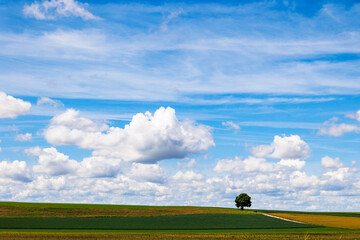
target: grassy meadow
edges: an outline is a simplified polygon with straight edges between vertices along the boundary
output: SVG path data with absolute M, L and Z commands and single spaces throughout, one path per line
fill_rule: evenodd
M 284 239 L 360 239 L 360 213 L 320 213 L 277 211 L 247 210 L 241 211 L 236 209 L 208 207 L 184 207 L 109 205 L 83 204 L 18 203 L 17 203 L 13 202 L 0 202 L 0 239 L 143 239 Z M 301 222 L 297 223 L 263 215 L 262 212 L 276 216 Z

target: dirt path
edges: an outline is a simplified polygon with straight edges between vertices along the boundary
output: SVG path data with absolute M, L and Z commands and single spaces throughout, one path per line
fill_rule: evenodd
M 305 224 L 305 223 L 289 219 L 288 219 L 281 217 L 276 216 L 264 213 L 260 213 L 262 214 L 269 217 L 280 219 L 285 221 L 297 223 L 301 224 Z

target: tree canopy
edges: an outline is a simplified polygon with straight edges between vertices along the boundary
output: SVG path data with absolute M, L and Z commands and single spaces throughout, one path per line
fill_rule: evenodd
M 241 207 L 241 211 L 242 209 L 243 211 L 244 207 L 251 207 L 251 198 L 248 194 L 244 193 L 242 193 L 238 195 L 235 200 L 236 206 L 237 208 Z

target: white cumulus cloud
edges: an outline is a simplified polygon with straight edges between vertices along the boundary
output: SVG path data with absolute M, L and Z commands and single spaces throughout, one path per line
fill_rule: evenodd
M 29 5 L 25 4 L 23 11 L 24 15 L 28 17 L 32 17 L 40 20 L 44 20 L 55 19 L 59 17 L 68 17 L 73 16 L 80 17 L 85 20 L 95 20 L 100 18 L 87 11 L 84 7 L 85 4 L 80 3 L 74 0 L 52 0 L 48 1 L 44 0 L 41 2 L 35 2 Z
M 3 179 L 8 179 L 21 182 L 30 182 L 31 180 L 31 175 L 26 163 L 27 162 L 21 161 L 16 160 L 12 162 L 2 161 L 0 163 L 0 178 Z
M 228 159 L 218 161 L 218 162 L 214 169 L 215 172 L 231 172 L 235 174 L 240 174 L 244 172 L 269 172 L 274 171 L 278 169 L 276 165 L 277 164 L 266 162 L 266 159 L 262 158 L 250 157 L 242 161 L 240 158 L 237 157 L 236 156 L 234 160 Z
M 338 168 L 343 167 L 343 164 L 341 163 L 339 158 L 332 158 L 328 156 L 326 156 L 321 159 L 321 165 L 326 168 Z
M 69 174 L 75 173 L 79 167 L 79 163 L 74 160 L 70 160 L 69 157 L 59 152 L 54 148 L 48 148 L 42 149 L 38 147 L 34 147 L 36 148 L 26 149 L 26 153 L 30 155 L 37 156 L 38 158 L 38 165 L 33 166 L 33 171 L 37 173 L 44 173 L 53 176 Z
M 79 162 L 71 159 L 66 155 L 60 152 L 54 147 L 42 149 L 38 147 L 27 149 L 24 151 L 29 155 L 38 157 L 38 164 L 32 167 L 34 173 L 45 174 L 51 176 L 69 175 L 74 176 L 89 178 L 103 178 L 116 177 L 121 170 L 121 166 L 125 163 L 120 159 L 95 156 L 88 157 Z
M 3 92 L 0 92 L 0 118 L 16 118 L 17 116 L 26 114 L 30 111 L 31 105 L 31 103 L 22 100 L 17 98 L 15 98 Z
M 15 138 L 16 141 L 24 141 L 22 142 L 27 141 L 31 141 L 32 139 L 32 134 L 30 133 L 26 133 L 24 134 L 17 134 Z
M 196 160 L 194 158 L 190 159 L 188 158 L 184 158 L 182 161 L 177 163 L 177 166 L 180 168 L 193 168 L 195 165 L 196 164 Z
M 265 157 L 283 159 L 307 159 L 310 155 L 310 149 L 307 143 L 301 139 L 298 135 L 283 136 L 283 137 L 276 135 L 271 145 L 262 145 L 256 146 L 251 149 L 252 154 L 257 157 Z
M 121 170 L 121 166 L 123 162 L 121 159 L 115 158 L 106 157 L 98 156 L 92 156 L 90 157 L 84 158 L 80 163 L 79 169 L 78 169 L 77 173 L 79 176 L 88 177 L 98 178 L 107 177 L 116 177 L 119 173 Z
M 333 171 L 331 171 L 324 173 L 324 177 L 325 176 L 329 177 L 331 181 L 333 181 L 344 182 L 351 174 L 350 169 L 345 167 L 341 167 L 343 168 L 339 168 Z
M 204 179 L 204 176 L 202 174 L 193 172 L 193 171 L 190 170 L 185 172 L 181 171 L 178 171 L 172 178 L 177 181 L 181 182 L 182 181 L 188 182 L 189 181 L 199 181 Z
M 138 181 L 152 182 L 159 183 L 163 183 L 165 179 L 165 170 L 161 168 L 158 164 L 151 164 L 133 163 L 132 167 L 129 173 L 127 173 L 128 176 Z
M 61 189 L 65 186 L 66 186 L 66 178 L 63 176 L 45 176 L 41 175 L 31 182 L 28 187 L 28 191 L 23 192 L 22 194 L 31 194 L 31 192 L 36 192 L 39 190 L 43 190 L 43 193 L 47 193 L 53 190 L 59 191 Z
M 295 169 L 302 169 L 305 165 L 306 164 L 305 161 L 302 161 L 298 159 L 282 159 L 277 163 L 281 166 L 283 166 Z
M 319 180 L 318 177 L 314 176 L 309 176 L 304 172 L 296 171 L 292 173 L 291 173 L 289 177 L 289 182 L 290 180 L 291 185 L 297 188 L 307 188 L 311 186 L 316 186 L 319 184 Z
M 318 135 L 325 135 L 337 137 L 344 135 L 345 133 L 349 133 L 353 132 L 358 133 L 360 132 L 360 127 L 356 125 L 342 123 L 340 124 L 332 124 L 331 126 L 322 128 L 318 131 Z
M 211 130 L 208 126 L 197 124 L 189 120 L 179 121 L 176 116 L 174 109 L 161 107 L 153 115 L 149 112 L 136 114 L 130 123 L 123 128 L 115 127 L 109 127 L 108 125 L 97 123 L 89 119 L 79 117 L 79 112 L 71 109 L 61 114 L 56 116 L 51 120 L 50 125 L 44 132 L 44 136 L 49 143 L 56 145 L 76 145 L 82 148 L 95 150 L 92 156 L 104 156 L 108 157 L 119 158 L 125 161 L 130 161 L 148 163 L 153 163 L 159 160 L 174 158 L 182 158 L 189 154 L 199 153 L 205 151 L 210 147 L 215 145 L 212 137 Z
M 302 169 L 305 165 L 305 161 L 301 161 L 297 159 L 289 159 L 285 160 L 283 159 L 276 163 L 272 162 L 269 162 L 265 159 L 251 156 L 243 160 L 242 161 L 239 157 L 235 157 L 234 160 L 230 159 L 219 160 L 217 164 L 214 168 L 214 171 L 219 173 L 222 172 L 228 172 L 239 175 L 239 174 L 256 173 L 261 173 L 283 171 L 295 170 Z

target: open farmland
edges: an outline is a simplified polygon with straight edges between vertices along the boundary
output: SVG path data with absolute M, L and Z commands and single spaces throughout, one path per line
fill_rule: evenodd
M 191 215 L 164 216 L 142 217 L 118 217 L 62 218 L 0 218 L 0 229 L 76 229 L 119 230 L 200 230 L 223 229 L 270 229 L 293 228 L 309 228 L 314 226 L 307 224 L 302 224 L 280 220 L 281 219 L 272 218 L 259 214 L 195 214 Z
M 203 207 L 182 207 L 103 205 L 81 204 L 53 204 L 31 203 L 8 203 L 2 202 L 0 206 L 0 239 L 106 239 L 231 239 L 290 239 L 313 239 L 357 239 L 360 232 L 338 228 L 342 226 L 325 227 L 310 222 L 305 224 L 287 221 L 263 215 L 260 211 L 253 211 L 249 210 L 241 211 L 236 209 Z
M 239 229 L 267 229 L 298 228 L 310 228 L 315 226 L 295 223 L 268 217 L 253 211 L 241 211 L 236 209 L 200 207 L 167 207 L 145 206 L 102 205 L 73 204 L 1 203 L 0 206 L 0 229 L 80 229 L 115 230 L 184 230 Z
M 360 229 L 360 214 L 356 214 L 358 215 L 357 217 L 354 213 L 349 216 L 341 216 L 326 214 L 327 215 L 316 214 L 294 213 L 269 213 L 272 215 L 289 219 L 309 224 L 313 224 L 331 227 L 337 227 L 351 229 Z
M 190 234 L 186 233 L 120 233 L 67 233 L 0 233 L 0 239 L 5 240 L 21 239 L 28 240 L 59 240 L 82 239 L 110 239 L 133 240 L 181 240 L 185 239 L 200 240 L 232 239 L 253 240 L 287 240 L 291 239 L 300 240 L 348 240 L 359 239 L 359 234 L 353 233 L 290 233 L 247 233 L 225 234 L 216 234 L 202 233 L 204 234 L 194 233 Z
M 301 211 L 293 211 L 275 210 L 253 210 L 259 212 L 272 214 L 285 213 L 289 213 L 294 214 L 292 213 L 299 214 L 305 214 L 329 216 L 335 216 L 354 217 L 360 217 L 360 212 L 311 212 L 305 211 L 307 212 Z
M 253 214 L 256 212 L 250 211 L 239 211 L 236 209 L 223 208 L 207 207 L 192 207 L 174 206 L 170 207 L 162 206 L 148 206 L 126 205 L 112 205 L 90 204 L 67 204 L 45 203 L 28 203 L 6 202 L 0 202 L 0 217 L 139 217 L 162 216 L 184 215 L 193 214 Z

